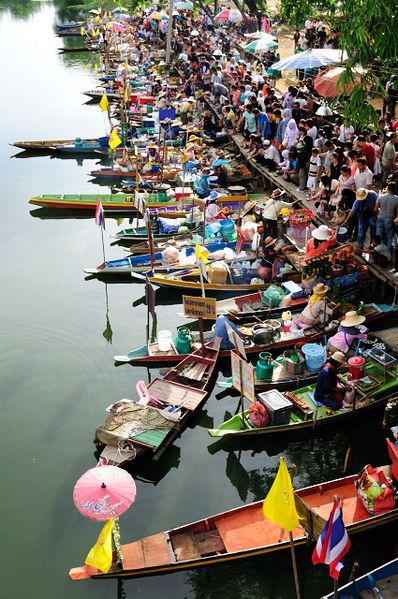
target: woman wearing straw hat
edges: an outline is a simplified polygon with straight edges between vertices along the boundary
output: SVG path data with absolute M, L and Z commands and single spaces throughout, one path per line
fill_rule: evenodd
M 365 322 L 366 317 L 357 313 L 356 311 L 350 311 L 346 313 L 345 317 L 341 322 L 336 334 L 329 339 L 328 348 L 330 352 L 340 351 L 346 354 L 356 341 L 366 341 L 367 337 L 366 332 L 366 327 L 358 328 Z
M 340 351 L 335 351 L 319 373 L 314 394 L 314 400 L 328 407 L 333 410 L 337 410 L 341 408 L 343 403 L 346 388 L 343 383 L 338 380 L 338 370 L 344 365 L 345 359 L 344 353 Z
M 326 252 L 337 243 L 337 228 L 335 232 L 331 229 L 330 229 L 325 225 L 320 225 L 319 227 L 314 229 L 311 234 L 312 236 L 307 242 L 306 248 L 305 259 L 309 259 L 320 256 Z
M 303 329 L 320 326 L 325 326 L 334 312 L 328 305 L 328 301 L 326 296 L 330 288 L 322 283 L 318 283 L 313 289 L 313 293 L 302 313 L 294 319 L 294 323 L 298 328 Z

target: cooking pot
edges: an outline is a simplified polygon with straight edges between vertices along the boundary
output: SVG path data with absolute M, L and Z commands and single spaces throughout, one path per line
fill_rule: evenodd
M 253 328 L 253 342 L 257 345 L 267 345 L 273 342 L 273 340 L 275 333 L 274 328 L 269 325 L 256 325 Z
M 271 319 L 269 320 L 265 320 L 263 323 L 263 325 L 270 326 L 273 328 L 274 332 L 278 332 L 281 327 L 281 322 L 277 320 Z

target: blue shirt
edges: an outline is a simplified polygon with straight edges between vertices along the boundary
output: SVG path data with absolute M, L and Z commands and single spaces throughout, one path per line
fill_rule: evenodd
M 352 212 L 358 214 L 358 218 L 371 224 L 375 224 L 376 220 L 375 218 L 374 211 L 375 205 L 378 198 L 378 194 L 373 191 L 369 191 L 366 198 L 364 200 L 360 200 L 356 199 L 352 207 Z
M 265 112 L 259 112 L 261 113 L 257 116 L 260 132 L 261 136 L 267 136 L 271 134 L 271 127 L 268 116 Z
M 319 373 L 315 390 L 314 395 L 314 400 L 320 403 L 324 403 L 325 398 L 330 397 L 337 385 L 337 370 L 330 366 L 330 364 L 326 364 L 323 369 Z
M 235 346 L 230 342 L 228 334 L 228 326 L 230 326 L 240 337 L 240 333 L 238 327 L 224 315 L 221 315 L 217 318 L 214 330 L 213 339 L 217 337 L 221 338 L 220 349 L 233 349 Z
M 210 192 L 210 187 L 209 180 L 208 176 L 204 175 L 201 175 L 199 179 L 197 184 L 196 191 L 200 194 L 204 195 L 208 195 Z

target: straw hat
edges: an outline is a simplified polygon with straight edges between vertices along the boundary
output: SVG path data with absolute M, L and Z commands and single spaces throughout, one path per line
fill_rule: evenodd
M 336 351 L 329 357 L 332 359 L 337 362 L 341 364 L 344 364 L 345 362 L 345 357 L 342 351 Z
M 356 198 L 361 201 L 365 200 L 368 195 L 369 192 L 370 191 L 365 188 L 361 188 L 357 190 L 356 194 Z
M 315 285 L 313 289 L 313 293 L 317 295 L 325 295 L 328 293 L 329 289 L 329 287 L 322 283 L 318 283 L 320 284 Z
M 200 138 L 194 135 L 190 135 L 188 139 L 188 142 L 191 142 L 199 140 Z
M 271 237 L 272 236 L 267 236 L 264 240 L 263 244 L 263 248 L 269 247 L 270 246 L 275 245 L 276 241 L 277 240 Z
M 228 310 L 227 308 L 226 315 L 228 316 L 232 316 L 233 318 L 237 318 L 239 315 L 239 311 L 235 308 L 229 308 Z
M 201 175 L 208 176 L 212 175 L 214 171 L 211 170 L 210 167 L 204 167 L 203 169 L 202 167 Z
M 276 198 L 281 196 L 285 194 L 287 192 L 283 190 L 282 190 L 278 188 L 272 192 L 270 197 L 272 198 Z
M 248 201 L 245 205 L 243 211 L 242 216 L 244 216 L 247 214 L 255 207 L 256 203 L 256 202 L 252 200 L 253 201 Z
M 156 143 L 153 141 L 149 141 L 147 145 L 149 149 L 150 148 L 154 148 L 156 147 Z
M 212 190 L 209 195 L 206 199 L 210 202 L 216 201 L 220 196 L 222 194 L 219 194 L 216 190 Z
M 346 313 L 344 320 L 341 321 L 341 326 L 346 327 L 350 327 L 359 325 L 365 322 L 366 318 L 365 316 L 357 314 L 357 312 L 355 311 L 350 311 Z
M 180 158 L 179 162 L 180 164 L 184 164 L 191 159 L 191 158 L 190 154 L 183 154 Z
M 329 229 L 326 225 L 320 225 L 319 227 L 314 229 L 312 232 L 312 237 L 317 240 L 322 241 L 328 240 L 332 237 L 333 233 L 333 231 Z

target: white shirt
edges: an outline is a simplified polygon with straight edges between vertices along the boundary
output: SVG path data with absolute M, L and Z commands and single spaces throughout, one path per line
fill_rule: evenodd
M 265 204 L 263 211 L 263 217 L 266 219 L 276 221 L 279 215 L 280 211 L 284 208 L 291 208 L 293 204 L 276 199 L 272 199 L 270 198 Z
M 277 163 L 279 163 L 280 159 L 280 155 L 278 150 L 277 150 L 275 146 L 271 145 L 269 146 L 265 146 L 264 157 L 264 158 L 272 160 Z
M 307 130 L 307 135 L 309 135 L 313 140 L 315 143 L 315 139 L 316 141 L 318 131 L 316 127 L 314 126 Z
M 340 131 L 338 139 L 341 143 L 344 143 L 349 140 L 352 134 L 354 134 L 354 128 L 351 126 L 346 127 L 343 123 L 340 127 Z
M 364 172 L 362 172 L 357 168 L 355 173 L 354 178 L 356 189 L 357 190 L 361 188 L 368 188 L 372 185 L 373 179 L 373 174 L 367 166 Z

